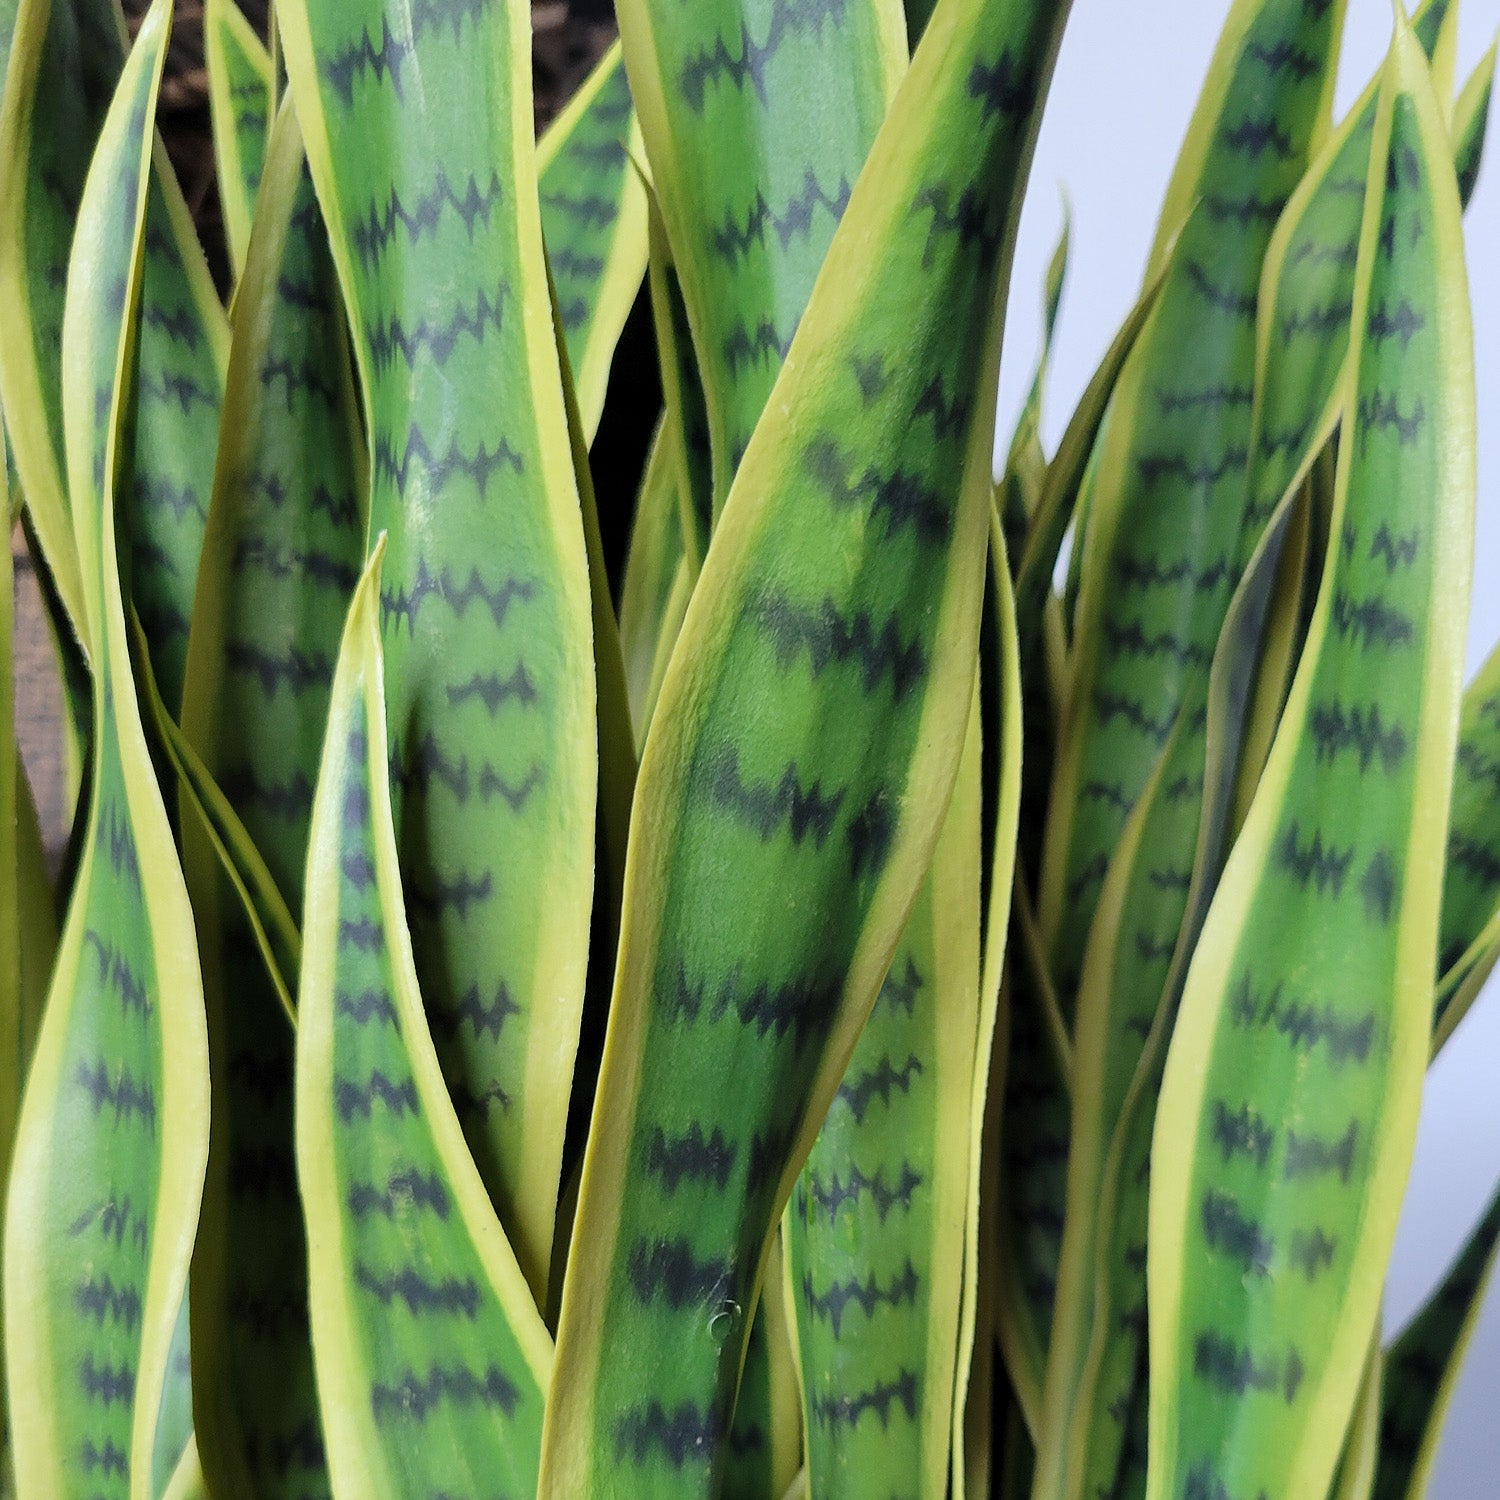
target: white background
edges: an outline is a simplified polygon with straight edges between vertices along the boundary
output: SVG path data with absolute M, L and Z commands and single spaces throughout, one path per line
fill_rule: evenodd
M 1072 255 L 1044 414 L 1044 432 L 1050 452 L 1101 354 L 1137 294 L 1160 203 L 1230 0 L 1075 0 L 1039 145 L 1018 249 L 1001 383 L 999 452 L 1003 458 L 1016 408 L 1029 381 L 1039 336 L 1041 285 L 1060 222 L 1059 188 L 1066 188 L 1074 209 Z M 1429 1076 L 1416 1160 L 1389 1284 L 1385 1321 L 1394 1330 L 1424 1298 L 1475 1219 L 1500 1172 L 1500 994 L 1493 983 Z M 1491 131 L 1489 157 L 1466 221 L 1478 377 L 1479 499 L 1469 670 L 1474 671 L 1500 636 L 1500 125 Z M 1500 1283 L 1497 1277 L 1456 1395 L 1430 1492 L 1432 1500 L 1478 1500 L 1500 1490 Z M 1348 0 L 1348 27 L 1336 104 L 1342 114 L 1377 68 L 1390 39 L 1390 0 Z M 1500 26 L 1500 0 L 1463 0 L 1457 78 L 1465 78 Z

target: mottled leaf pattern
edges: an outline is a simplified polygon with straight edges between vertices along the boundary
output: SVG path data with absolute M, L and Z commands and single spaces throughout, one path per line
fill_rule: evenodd
M 628 153 L 642 154 L 619 44 L 611 47 L 538 145 L 537 160 L 543 228 L 585 436 L 591 442 L 601 418 L 614 350 L 645 274 L 647 258 L 647 192 Z
M 944 0 L 859 182 L 778 385 L 774 418 L 761 424 L 743 462 L 673 656 L 642 763 L 614 1006 L 594 1118 L 613 1122 L 591 1138 L 574 1234 L 595 1253 L 572 1267 L 565 1287 L 540 1492 L 549 1498 L 591 1493 L 607 1472 L 616 1494 L 710 1493 L 721 1470 L 730 1404 L 770 1233 L 871 1006 L 920 883 L 958 761 L 977 651 L 990 481 L 990 422 L 998 347 L 994 319 L 1039 104 L 1064 19 L 1063 5 Z M 652 1147 L 702 1143 L 706 1154 L 689 1176 L 651 1170 Z M 899 367 L 886 358 L 897 337 L 905 355 Z M 707 1159 L 717 1129 L 726 1154 Z
M 12 164 L 0 202 L 0 297 L 8 336 L 0 340 L 0 397 L 26 504 L 53 583 L 74 631 L 87 648 L 83 587 L 71 526 L 65 475 L 61 374 L 61 342 L 67 265 L 84 180 L 104 116 L 118 77 L 122 50 L 117 16 L 111 7 L 93 0 L 17 0 L 0 13 L 9 24 L 0 33 L 9 64 L 0 116 L 0 159 Z
M 364 460 L 337 281 L 293 112 L 285 106 L 271 138 L 262 193 L 241 284 L 214 498 L 205 542 L 183 725 L 268 863 L 270 875 L 300 913 L 308 827 L 339 640 L 364 553 Z M 200 837 L 189 846 L 189 868 L 201 934 L 215 1081 L 215 1132 L 194 1281 L 200 1451 L 216 1494 L 267 1497 L 327 1494 L 306 1313 L 306 1249 L 296 1188 L 291 1112 L 294 1040 L 256 953 L 254 937 L 211 852 Z M 289 388 L 265 375 L 285 368 L 304 371 L 307 379 Z
M 1427 1491 L 1443 1423 L 1462 1361 L 1492 1278 L 1500 1234 L 1500 1194 L 1496 1192 L 1437 1288 L 1404 1328 L 1386 1354 L 1379 1403 L 1379 1453 L 1373 1500 L 1419 1500 Z
M 23 1494 L 144 1499 L 155 1494 L 152 1460 L 176 1317 L 184 1295 L 207 1148 L 207 1052 L 192 917 L 134 697 L 119 580 L 115 517 L 131 319 L 136 315 L 154 102 L 167 39 L 168 9 L 158 4 L 148 15 L 124 72 L 82 195 L 63 331 L 64 417 L 75 535 L 95 649 L 95 751 L 88 832 L 20 1122 L 4 1230 L 6 1345 L 18 1491 Z
M 267 51 L 235 0 L 207 0 L 204 11 L 204 44 L 219 195 L 227 243 L 237 278 L 243 271 L 251 233 L 251 223 L 264 164 L 274 93 L 273 64 Z
M 1330 1482 L 1378 1310 L 1378 1270 L 1387 1259 L 1414 1136 L 1436 957 L 1443 818 L 1457 726 L 1466 588 L 1446 567 L 1471 544 L 1473 384 L 1456 180 L 1425 57 L 1401 20 L 1381 88 L 1356 282 L 1345 422 L 1327 561 L 1306 649 L 1260 786 L 1216 894 L 1186 984 L 1157 1117 L 1150 1220 L 1151 1388 L 1149 1496 L 1323 1493 Z M 1353 740 L 1328 748 L 1312 731 L 1317 719 L 1356 708 L 1381 712 L 1382 740 L 1368 752 Z M 1392 562 L 1380 538 L 1411 537 L 1410 553 Z
M 380 1496 L 482 1494 L 521 1500 L 533 1494 L 551 1348 L 524 1276 L 488 1201 L 446 1087 L 417 984 L 405 921 L 389 795 L 379 627 L 381 543 L 354 598 L 336 672 L 311 827 L 296 1067 L 297 1177 L 309 1223 L 311 1315 L 330 1476 L 339 1494 Z
M 791 1198 L 784 1221 L 803 1390 L 810 1492 L 821 1497 L 865 1496 L 882 1491 L 941 1499 L 947 1492 L 958 1344 L 975 1056 L 979 1043 L 979 739 L 976 713 L 934 861 L 835 1098 Z
M 291 86 L 347 301 L 363 387 L 371 451 L 371 527 L 390 532 L 381 608 L 396 814 L 418 971 L 465 1133 L 538 1298 L 544 1295 L 589 933 L 597 772 L 588 569 L 546 278 L 535 181 L 526 8 L 501 0 L 421 0 L 416 7 L 366 0 L 311 6 L 298 0 L 279 9 Z M 337 142 L 400 132 L 400 155 L 339 151 Z

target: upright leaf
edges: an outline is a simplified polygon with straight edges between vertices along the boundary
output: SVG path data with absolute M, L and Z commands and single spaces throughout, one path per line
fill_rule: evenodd
M 346 298 L 361 377 L 372 459 L 371 527 L 390 533 L 381 614 L 403 881 L 411 895 L 417 968 L 466 1136 L 539 1301 L 545 1292 L 587 952 L 593 872 L 597 764 L 589 576 L 548 291 L 535 177 L 526 8 L 518 3 L 407 6 L 394 0 L 289 1 L 279 12 L 290 82 Z M 336 150 L 338 140 L 386 140 L 400 134 L 401 152 Z
M 1500 1231 L 1500 1194 L 1497 1190 L 1442 1280 L 1386 1353 L 1380 1400 L 1379 1454 L 1373 1500 L 1419 1500 L 1427 1493 L 1442 1427 L 1461 1366 L 1493 1276 Z
M 1472 533 L 1473 376 L 1456 182 L 1444 125 L 1422 49 L 1401 16 L 1381 90 L 1365 205 L 1339 471 L 1327 562 L 1308 641 L 1264 775 L 1208 916 L 1188 978 L 1167 1067 L 1153 1153 L 1150 1247 L 1151 1438 L 1148 1495 L 1326 1492 L 1378 1310 L 1379 1274 L 1388 1256 L 1412 1145 L 1427 1045 L 1449 771 L 1456 737 L 1467 589 L 1449 561 L 1466 553 Z M 1380 717 L 1383 737 L 1369 752 L 1353 739 L 1329 747 L 1313 725 L 1355 711 Z M 1386 541 L 1409 542 L 1394 559 Z
M 1175 266 L 1117 384 L 1103 430 L 1084 551 L 1071 688 L 1059 751 L 1039 893 L 1039 923 L 1066 1015 L 1071 1018 L 1086 938 L 1110 856 L 1184 702 L 1203 681 L 1234 584 L 1232 562 L 1241 525 L 1252 418 L 1257 292 L 1270 235 L 1326 124 L 1343 10 L 1341 0 L 1235 0 L 1168 193 L 1153 257 L 1159 260 L 1195 198 L 1201 206 L 1182 227 Z M 1279 430 L 1263 434 L 1262 441 L 1289 441 Z
M 338 286 L 293 111 L 286 105 L 271 135 L 255 222 L 240 283 L 214 494 L 204 547 L 184 703 L 184 729 L 241 818 L 291 907 L 301 913 L 308 828 L 338 644 L 364 552 L 364 457 Z M 255 950 L 255 939 L 202 836 L 187 844 L 187 863 L 201 935 L 214 1081 L 214 1138 L 194 1273 L 194 1323 L 199 1449 L 215 1494 L 269 1499 L 328 1493 L 307 1323 L 307 1249 L 296 1188 L 292 1112 L 294 1038 Z M 266 376 L 284 368 L 306 372 L 294 388 Z
M 6 1347 L 18 1490 L 24 1495 L 155 1497 L 152 1462 L 173 1334 L 185 1290 L 208 1143 L 207 1052 L 192 917 L 135 700 L 121 594 L 115 516 L 131 344 L 142 263 L 152 119 L 170 12 L 161 4 L 148 13 L 110 109 L 82 197 L 63 329 L 64 415 L 75 535 L 94 650 L 95 751 L 89 825 L 20 1123 L 5 1224 Z
M 795 332 L 840 218 L 905 67 L 908 49 L 898 0 L 712 0 L 686 7 L 625 0 L 618 14 L 631 85 L 693 337 L 711 434 L 713 514 L 716 520 Z
M 644 277 L 647 263 L 647 194 L 628 153 L 632 146 L 639 156 L 638 132 L 619 44 L 610 48 L 538 144 L 537 159 L 543 228 L 585 436 L 591 443 L 599 424 L 615 349 Z
M 389 795 L 378 591 L 383 546 L 379 542 L 351 608 L 330 703 L 328 734 L 313 808 L 297 1045 L 296 1094 L 298 1180 L 309 1224 L 311 1318 L 330 1475 L 336 1494 L 377 1496 L 490 1494 L 520 1499 L 533 1493 L 551 1346 L 526 1281 L 488 1200 L 448 1093 L 417 985 L 404 913 Z
M 980 1036 L 979 881 L 980 767 L 978 713 L 971 716 L 965 755 L 933 861 L 871 1014 L 790 1201 L 785 1226 L 803 1393 L 810 1492 L 823 1500 L 888 1491 L 943 1500 L 949 1480 L 968 1201 L 972 1093 Z
M 999 319 L 1019 199 L 1066 6 L 1025 0 L 943 0 L 858 184 L 769 409 L 746 455 L 679 639 L 643 759 L 612 1017 L 574 1234 L 592 1253 L 569 1269 L 539 1491 L 545 1497 L 712 1492 L 722 1470 L 729 1412 L 771 1233 L 877 993 L 928 862 L 956 771 L 978 653 Z M 695 1165 L 689 1174 L 664 1167 L 681 1145 Z
M 1493 43 L 1466 83 L 1454 106 L 1452 129 L 1460 195 L 1465 207 L 1470 202 L 1480 174 L 1488 128 L 1498 46 Z
M 264 165 L 275 88 L 272 58 L 235 0 L 207 0 L 204 11 L 204 44 L 218 189 L 229 251 L 237 281 L 243 272 L 250 239 L 252 217 Z

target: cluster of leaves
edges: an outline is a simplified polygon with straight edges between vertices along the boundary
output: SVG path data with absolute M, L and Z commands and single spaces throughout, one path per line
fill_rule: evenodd
M 1342 0 L 1234 0 L 1166 201 L 1144 288 L 1049 460 L 1038 438 L 1045 355 L 997 487 L 991 432 L 1011 247 L 1067 0 L 619 0 L 622 40 L 539 144 L 532 143 L 527 7 L 518 0 L 282 0 L 268 51 L 229 0 L 206 10 L 216 154 L 236 287 L 222 308 L 152 124 L 171 16 L 156 0 L 127 53 L 111 0 L 21 0 L 1 16 L 7 62 L 0 120 L 0 375 L 11 499 L 43 574 L 67 704 L 75 828 L 60 877 L 50 878 L 0 678 L 0 1156 L 8 1173 L 3 1258 L 8 1487 L 21 1497 L 926 1497 L 1393 1500 L 1422 1492 L 1443 1404 L 1500 1232 L 1500 1198 L 1413 1326 L 1383 1350 L 1378 1304 L 1428 1059 L 1453 1033 L 1500 950 L 1500 656 L 1462 693 L 1476 419 L 1460 217 L 1482 150 L 1494 54 L 1452 101 L 1455 5 L 1425 0 L 1346 119 L 1330 120 Z M 660 382 L 661 410 L 640 476 L 600 475 L 634 512 L 600 517 L 590 453 L 611 394 Z M 622 336 L 637 303 L 650 322 L 656 369 Z M 10 584 L 0 579 L 0 661 L 10 662 Z M 601 536 L 629 533 L 623 568 L 611 570 Z M 1047 285 L 1049 339 L 1067 256 Z

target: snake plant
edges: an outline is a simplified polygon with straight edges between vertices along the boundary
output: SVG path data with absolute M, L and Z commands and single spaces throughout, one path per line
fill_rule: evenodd
M 1478 436 L 1462 213 L 1480 172 L 1495 56 L 1455 78 L 1456 0 L 1397 6 L 1388 55 L 1346 115 L 1333 117 L 1343 0 L 1233 0 L 1163 204 L 1141 290 L 1050 455 L 1040 415 L 1070 241 L 1048 271 L 1042 356 L 998 476 L 993 418 L 1015 235 L 1069 0 L 618 0 L 619 40 L 538 142 L 524 0 L 279 0 L 266 37 L 228 0 L 203 14 L 225 251 L 219 287 L 153 126 L 173 18 L 156 0 L 130 42 L 112 0 L 17 0 L 0 10 L 0 390 L 6 495 L 43 579 L 63 701 L 70 825 L 49 862 L 17 744 L 11 571 L 0 568 L 0 1073 L 5 1417 L 0 1493 L 29 1500 L 620 1499 L 1418 1500 L 1500 1237 L 1500 1192 L 1412 1324 L 1384 1343 L 1379 1306 L 1429 1061 L 1452 1040 L 1500 953 L 1500 653 L 1463 686 Z M 604 421 L 640 423 L 637 473 L 596 439 Z

